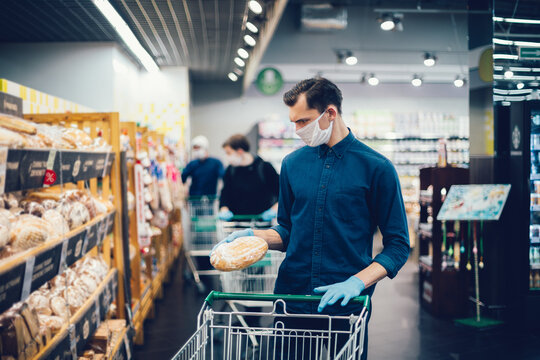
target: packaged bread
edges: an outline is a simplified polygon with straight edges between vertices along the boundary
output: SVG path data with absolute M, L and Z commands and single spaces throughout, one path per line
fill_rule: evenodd
M 1 220 L 0 223 L 0 248 L 2 248 L 8 244 L 10 239 L 10 231 L 7 226 L 1 223 Z
M 49 315 L 49 317 L 53 313 L 51 308 L 49 299 L 39 291 L 35 291 L 37 292 L 32 293 L 26 301 L 30 307 L 34 309 L 38 314 L 45 315 Z
M 69 307 L 66 301 L 67 300 L 62 297 L 58 296 L 55 296 L 50 299 L 50 307 L 54 315 L 63 318 L 64 320 L 68 320 L 70 316 L 70 312 Z
M 229 271 L 240 270 L 246 268 L 262 259 L 268 250 L 268 245 L 264 239 L 254 236 L 247 236 L 238 238 L 228 243 L 224 243 L 217 247 L 211 254 L 210 261 L 213 267 L 221 271 Z
M 14 223 L 10 233 L 11 244 L 14 250 L 19 251 L 30 249 L 43 243 L 48 239 L 50 234 L 54 232 L 52 226 L 44 220 L 32 215 L 24 214 L 19 216 L 18 220 Z
M 21 135 L 17 133 L 4 128 L 0 128 L 0 146 L 4 147 L 13 148 L 22 148 L 25 143 L 25 139 Z
M 24 211 L 24 213 L 33 215 L 41 218 L 45 210 L 43 206 L 39 203 L 34 201 L 22 201 L 20 204 Z
M 77 149 L 84 149 L 92 145 L 93 139 L 85 132 L 77 128 L 65 128 L 63 130 L 62 139 L 74 146 Z
M 60 212 L 54 209 L 50 209 L 45 211 L 42 216 L 42 219 L 48 222 L 52 226 L 54 231 L 51 235 L 51 238 L 56 238 L 65 236 L 70 230 L 68 222 Z
M 45 144 L 42 140 L 42 139 L 35 135 L 21 134 L 23 141 L 22 147 L 26 149 L 43 149 L 48 147 Z
M 72 230 L 81 226 L 90 220 L 90 216 L 88 210 L 85 205 L 78 201 L 72 202 L 66 201 L 62 201 L 59 205 L 56 210 L 60 212 L 68 222 L 69 226 Z
M 38 315 L 40 326 L 44 326 L 49 328 L 53 334 L 57 333 L 62 327 L 65 321 L 62 317 L 51 315 L 53 316 L 42 315 Z
M 0 126 L 6 129 L 21 133 L 32 135 L 36 134 L 37 130 L 36 126 L 30 122 L 21 118 L 11 115 L 4 114 L 0 114 Z

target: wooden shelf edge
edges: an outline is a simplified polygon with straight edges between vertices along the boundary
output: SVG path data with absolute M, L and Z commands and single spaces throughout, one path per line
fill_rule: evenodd
M 120 349 L 123 342 L 124 343 L 125 342 L 124 338 L 125 339 L 127 335 L 128 327 L 124 327 L 124 328 L 121 333 L 121 335 L 118 339 L 118 340 L 110 354 L 109 359 L 114 359 L 118 358 L 116 356 Z
M 93 293 L 85 302 L 83 306 L 71 317 L 69 323 L 64 325 L 61 329 L 45 347 L 35 356 L 31 359 L 34 360 L 47 359 L 47 355 L 63 340 L 65 336 L 69 336 L 69 329 L 70 324 L 76 324 L 86 313 L 96 301 L 99 297 L 102 292 L 109 284 L 113 277 L 117 274 L 117 270 L 113 268 L 109 272 L 103 281 L 99 285 L 98 287 Z

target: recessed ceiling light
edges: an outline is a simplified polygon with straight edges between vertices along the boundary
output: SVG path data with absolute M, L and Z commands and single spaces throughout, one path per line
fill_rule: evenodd
M 465 82 L 465 80 L 459 76 L 458 75 L 454 81 L 454 86 L 460 88 L 464 86 Z
M 434 55 L 427 53 L 425 53 L 424 58 L 424 65 L 428 67 L 434 66 L 436 62 L 436 58 Z
M 512 71 L 509 69 L 507 69 L 504 73 L 504 78 L 507 79 L 511 79 L 514 75 L 513 71 Z
M 358 61 L 357 57 L 354 56 L 352 52 L 348 52 L 345 61 L 347 65 L 356 65 Z
M 231 72 L 228 75 L 229 79 L 234 82 L 235 82 L 238 80 L 238 76 L 235 73 Z
M 234 61 L 238 66 L 243 67 L 245 66 L 245 61 L 238 57 L 236 57 L 235 56 Z
M 368 84 L 372 86 L 377 86 L 379 83 L 379 79 L 373 74 L 372 73 L 368 79 Z
M 253 33 L 258 33 L 258 29 L 257 26 L 252 23 L 248 21 L 247 23 L 246 21 L 246 28 Z
M 249 9 L 256 14 L 261 14 L 263 9 L 262 8 L 261 4 L 258 1 L 254 0 L 250 0 L 248 4 Z
M 380 19 L 380 28 L 385 31 L 389 31 L 393 30 L 396 26 L 396 20 L 392 14 L 383 14 L 381 18 Z
M 412 80 L 411 79 L 411 84 L 416 87 L 418 87 L 422 85 L 422 81 L 421 78 L 420 78 L 416 75 L 415 74 Z
M 520 82 L 516 84 L 516 88 L 519 89 L 523 89 L 524 87 L 524 83 L 522 82 Z
M 244 37 L 244 41 L 250 46 L 255 46 L 256 44 L 256 40 L 250 35 L 245 35 Z
M 243 48 L 239 48 L 237 52 L 240 57 L 244 59 L 247 59 L 249 57 L 249 53 L 244 49 Z

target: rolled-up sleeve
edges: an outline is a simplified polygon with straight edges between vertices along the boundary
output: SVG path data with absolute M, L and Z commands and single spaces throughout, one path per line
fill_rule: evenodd
M 407 219 L 398 176 L 392 164 L 388 160 L 379 166 L 377 175 L 374 180 L 372 195 L 372 203 L 375 207 L 375 215 L 377 224 L 383 236 L 383 251 L 375 257 L 373 261 L 378 263 L 386 269 L 389 278 L 395 277 L 398 272 L 408 259 L 410 248 Z
M 294 198 L 288 179 L 287 170 L 287 157 L 283 161 L 279 178 L 279 192 L 277 226 L 272 227 L 281 237 L 283 244 L 282 252 L 286 250 L 289 243 L 291 228 L 291 211 Z

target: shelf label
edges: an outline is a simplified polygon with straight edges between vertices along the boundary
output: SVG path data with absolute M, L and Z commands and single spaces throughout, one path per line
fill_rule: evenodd
M 69 334 L 70 348 L 72 356 L 73 359 L 77 359 L 77 339 L 75 325 L 70 325 L 68 329 Z
M 45 188 L 52 185 L 56 182 L 57 178 L 56 174 L 54 170 L 54 163 L 56 158 L 57 150 L 52 149 L 54 150 L 50 150 L 46 166 L 46 169 L 43 182 Z
M 67 264 L 66 262 L 68 246 L 69 242 L 67 238 L 64 238 L 62 244 L 61 254 L 59 267 L 58 271 L 58 275 L 62 274 L 65 270 L 67 268 Z
M 101 322 L 101 311 L 100 306 L 99 295 L 95 300 L 95 310 L 96 324 L 96 328 L 100 326 Z
M 110 151 L 107 151 L 104 163 L 103 171 L 101 175 L 102 178 L 106 176 L 107 175 L 108 165 L 109 158 L 110 154 Z
M 61 255 L 63 244 L 59 243 L 54 247 L 47 250 L 35 256 L 35 260 L 33 268 L 31 291 L 35 291 L 43 284 L 47 281 L 53 278 L 58 272 L 60 263 Z
M 1 274 L 0 275 L 0 313 L 2 313 L 10 307 L 14 303 L 19 301 L 21 296 L 25 270 L 26 264 L 23 262 L 8 270 Z
M 90 230 L 89 232 L 88 228 L 86 232 L 85 230 L 85 234 L 82 247 L 81 257 L 85 255 L 87 253 L 88 247 L 88 238 Z
M 26 299 L 30 295 L 32 282 L 33 273 L 35 261 L 35 257 L 31 256 L 26 259 L 24 278 L 20 301 L 21 300 L 22 301 Z
M 85 235 L 88 230 L 88 228 L 74 235 L 68 239 L 68 243 L 66 257 L 66 265 L 69 266 L 76 262 L 82 255 L 82 249 Z
M 0 147 L 0 195 L 4 193 L 5 189 L 6 181 L 7 161 L 8 153 L 8 148 L 6 147 Z
M 128 360 L 131 359 L 131 350 L 127 334 L 127 331 L 124 335 L 124 344 L 126 351 L 126 355 Z

